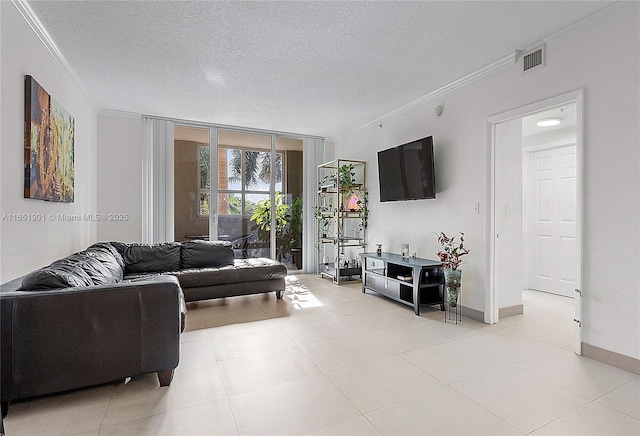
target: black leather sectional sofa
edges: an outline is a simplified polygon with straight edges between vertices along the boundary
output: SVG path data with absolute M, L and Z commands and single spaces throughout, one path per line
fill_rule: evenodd
M 235 259 L 230 242 L 189 241 L 180 243 L 144 244 L 98 243 L 0 287 L 0 391 L 3 416 L 7 413 L 9 401 L 110 382 L 141 374 L 157 372 L 160 386 L 169 385 L 179 361 L 180 335 L 185 326 L 185 301 L 191 301 L 275 291 L 280 299 L 285 288 L 286 266 L 270 259 Z

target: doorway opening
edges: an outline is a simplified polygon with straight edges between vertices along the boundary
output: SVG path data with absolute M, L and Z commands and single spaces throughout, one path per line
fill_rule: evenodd
M 489 290 L 486 301 L 485 322 L 493 323 L 512 315 L 527 313 L 524 303 L 532 305 L 529 314 L 534 313 L 538 292 L 547 292 L 546 301 L 556 301 L 559 307 L 558 312 L 566 312 L 568 298 L 574 300 L 575 318 L 566 320 L 568 329 L 574 324 L 574 351 L 580 355 L 581 334 L 582 212 L 582 91 L 576 91 L 489 118 L 491 169 L 490 211 Z
M 576 103 L 567 104 L 530 115 L 522 118 L 523 175 L 522 179 L 523 207 L 523 288 L 571 298 L 575 298 L 577 264 L 576 231 Z

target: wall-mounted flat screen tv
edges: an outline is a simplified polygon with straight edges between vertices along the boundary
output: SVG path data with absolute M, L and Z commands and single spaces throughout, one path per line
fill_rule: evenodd
M 378 161 L 380 192 L 380 202 L 411 200 L 436 198 L 433 141 L 432 136 L 430 136 L 392 148 L 378 152 Z

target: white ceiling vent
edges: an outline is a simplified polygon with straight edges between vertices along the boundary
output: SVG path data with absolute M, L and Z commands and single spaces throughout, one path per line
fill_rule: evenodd
M 531 50 L 525 52 L 521 55 L 522 63 L 522 72 L 528 72 L 545 66 L 545 53 L 546 49 L 544 44 Z

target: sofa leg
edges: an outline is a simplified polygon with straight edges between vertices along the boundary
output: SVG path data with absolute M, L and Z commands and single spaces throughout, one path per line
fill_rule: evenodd
M 8 400 L 3 402 L 1 402 L 1 410 L 2 418 L 6 417 L 8 412 L 9 404 Z
M 174 372 L 173 368 L 172 370 L 160 371 L 157 372 L 157 374 L 160 386 L 169 386 L 173 378 Z
M 275 291 L 276 293 L 276 295 L 277 299 L 282 299 L 283 297 L 283 292 L 285 291 L 280 290 L 279 291 Z

